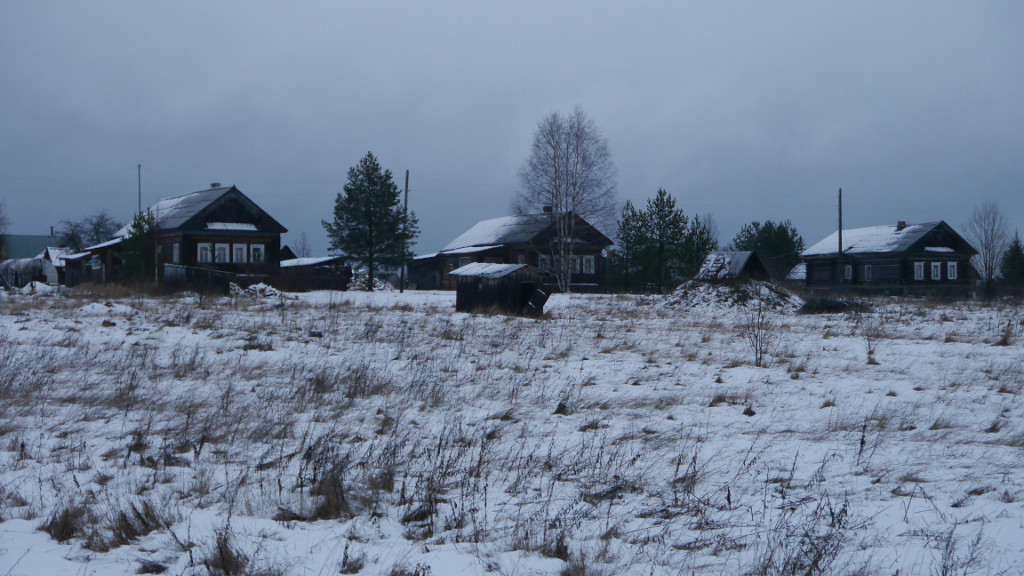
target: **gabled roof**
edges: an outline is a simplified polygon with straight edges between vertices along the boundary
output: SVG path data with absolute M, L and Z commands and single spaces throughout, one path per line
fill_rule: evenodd
M 344 262 L 344 258 L 339 256 L 327 256 L 325 257 L 305 257 L 283 260 L 279 263 L 281 268 L 314 266 L 329 264 L 341 264 Z
M 517 271 L 531 267 L 526 264 L 505 264 L 477 262 L 468 264 L 450 272 L 450 276 L 489 278 L 501 278 Z
M 843 254 L 889 253 L 906 251 L 930 232 L 939 227 L 945 227 L 955 234 L 957 234 L 942 221 L 914 224 L 909 224 L 902 227 L 895 225 L 878 226 L 843 230 Z M 836 254 L 838 243 L 838 231 L 833 233 L 804 251 L 801 256 L 819 256 Z
M 221 186 L 161 200 L 149 208 L 154 215 L 158 227 L 162 230 L 171 230 L 183 227 L 192 219 L 206 210 L 223 197 L 230 193 L 235 194 L 261 212 L 266 213 L 234 186 L 225 187 Z M 214 230 L 241 230 L 252 231 L 257 228 L 251 224 L 213 222 L 208 224 L 208 228 Z M 130 234 L 130 223 L 116 232 L 115 237 L 123 237 Z M 283 227 L 272 218 L 266 215 L 273 226 L 285 231 Z
M 751 259 L 758 260 L 752 251 L 716 251 L 708 254 L 694 279 L 701 280 L 728 280 L 738 278 Z
M 541 217 L 537 215 L 509 216 L 481 221 L 446 245 L 441 252 L 446 252 L 455 249 L 478 246 L 491 246 L 515 243 L 527 242 L 541 232 L 551 224 L 550 219 Z
M 6 259 L 12 259 L 35 258 L 45 251 L 47 247 L 60 245 L 60 238 L 56 236 L 38 235 L 26 235 L 4 234 L 0 236 L 0 242 L 3 246 Z

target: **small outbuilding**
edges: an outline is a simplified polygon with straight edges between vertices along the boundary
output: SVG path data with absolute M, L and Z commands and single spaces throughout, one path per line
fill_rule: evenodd
M 708 254 L 694 280 L 709 282 L 721 282 L 751 280 L 769 281 L 769 272 L 755 253 L 748 251 L 716 251 Z
M 326 257 L 307 257 L 282 260 L 280 264 L 281 274 L 278 287 L 287 291 L 336 290 L 342 291 L 347 290 L 352 278 L 352 268 L 345 264 L 345 258 L 338 256 L 328 256 Z M 288 248 L 284 247 L 282 252 Z
M 469 312 L 484 310 L 492 310 L 515 315 L 540 316 L 543 312 L 543 307 L 549 295 L 543 286 L 545 280 L 550 274 L 527 264 L 506 264 L 474 262 L 453 270 L 449 274 L 456 283 L 456 311 Z

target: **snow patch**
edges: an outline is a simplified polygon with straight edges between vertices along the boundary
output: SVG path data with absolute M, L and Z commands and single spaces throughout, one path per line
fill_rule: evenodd
M 714 283 L 691 280 L 678 287 L 669 297 L 665 304 L 667 306 L 683 306 L 691 308 L 716 309 L 755 306 L 759 301 L 773 309 L 781 311 L 795 311 L 805 303 L 802 299 L 791 292 L 768 282 L 758 281 Z

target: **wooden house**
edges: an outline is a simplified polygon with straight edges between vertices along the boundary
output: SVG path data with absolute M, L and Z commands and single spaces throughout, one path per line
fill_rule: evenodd
M 278 276 L 280 271 L 281 234 L 287 231 L 284 227 L 234 186 L 223 187 L 215 183 L 208 189 L 161 200 L 149 208 L 154 215 L 158 232 L 158 257 L 162 270 L 162 279 L 169 283 L 192 282 L 214 282 L 224 284 L 228 281 L 262 280 Z M 93 280 L 110 281 L 119 278 L 121 241 L 131 234 L 130 224 L 118 231 L 112 240 L 87 248 L 100 269 Z
M 449 273 L 456 283 L 456 311 L 467 312 L 490 310 L 517 315 L 540 316 L 543 312 L 543 307 L 548 298 L 548 291 L 543 287 L 546 276 L 551 275 L 527 264 L 504 264 L 476 262 L 468 264 Z
M 276 286 L 287 291 L 330 290 L 347 290 L 352 278 L 352 268 L 345 264 L 345 258 L 338 256 L 328 256 L 326 257 L 315 257 L 293 258 L 281 261 L 280 265 L 281 275 Z
M 769 281 L 769 272 L 755 253 L 748 251 L 716 251 L 708 254 L 694 279 L 709 282 L 722 282 L 752 280 Z
M 419 256 L 410 264 L 410 283 L 420 289 L 454 289 L 457 283 L 450 275 L 452 271 L 472 263 L 525 264 L 546 272 L 553 271 L 558 264 L 556 252 L 558 241 L 556 216 L 549 211 L 542 214 L 504 217 L 481 221 L 446 245 L 440 252 Z M 610 239 L 581 217 L 570 213 L 562 217 L 574 219 L 573 227 L 571 270 L 571 290 L 576 291 L 600 291 L 606 287 L 606 267 L 605 250 L 613 243 Z
M 842 250 L 839 249 L 839 233 L 835 232 L 803 252 L 802 259 L 806 266 L 805 285 L 809 290 L 821 292 L 836 291 L 902 295 L 942 295 L 961 296 L 968 295 L 974 289 L 977 276 L 970 263 L 971 257 L 978 253 L 973 246 L 943 221 L 913 224 L 901 221 L 894 225 L 842 230 Z

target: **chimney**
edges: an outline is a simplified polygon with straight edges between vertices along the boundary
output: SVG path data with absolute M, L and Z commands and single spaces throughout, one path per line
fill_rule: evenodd
M 553 212 L 553 207 L 549 205 L 543 207 L 543 211 L 545 214 L 549 214 Z
M 896 229 L 896 231 L 902 231 L 907 226 L 906 221 L 899 220 L 897 224 Z
M 221 183 L 217 182 L 214 182 L 210 184 L 211 189 L 212 188 L 217 188 L 221 187 Z

